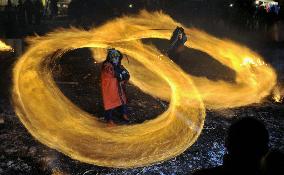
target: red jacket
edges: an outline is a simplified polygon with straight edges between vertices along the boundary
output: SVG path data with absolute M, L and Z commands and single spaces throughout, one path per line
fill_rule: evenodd
M 126 104 L 126 101 L 125 88 L 122 87 L 125 86 L 126 81 L 119 82 L 115 76 L 115 73 L 114 68 L 112 64 L 108 62 L 104 62 L 106 63 L 103 63 L 101 75 L 101 83 L 102 93 L 103 99 L 104 109 L 107 110 L 115 108 L 124 104 Z

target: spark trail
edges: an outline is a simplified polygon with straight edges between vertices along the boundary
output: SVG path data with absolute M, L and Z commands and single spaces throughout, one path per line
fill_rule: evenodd
M 270 93 L 276 82 L 276 75 L 273 69 L 262 60 L 261 56 L 247 48 L 231 41 L 219 39 L 196 29 L 185 28 L 186 33 L 190 35 L 190 47 L 205 52 L 223 64 L 234 70 L 237 75 L 235 84 L 219 81 L 211 81 L 205 78 L 200 78 L 189 75 L 167 57 L 163 55 L 153 46 L 143 44 L 140 40 L 144 38 L 154 38 L 169 39 L 172 31 L 164 30 L 149 30 L 153 29 L 174 28 L 178 25 L 183 26 L 163 13 L 150 13 L 143 11 L 140 15 L 133 17 L 124 17 L 113 20 L 100 27 L 87 31 L 76 29 L 61 29 L 42 37 L 29 38 L 30 47 L 27 51 L 18 61 L 14 68 L 14 74 L 13 99 L 16 112 L 21 121 L 32 135 L 42 143 L 63 153 L 75 159 L 85 162 L 103 166 L 125 168 L 143 166 L 174 157 L 183 152 L 195 142 L 201 132 L 205 118 L 205 107 L 215 109 L 237 107 L 259 102 Z M 131 58 L 131 64 L 124 64 L 131 73 L 131 82 L 146 93 L 170 102 L 169 109 L 153 120 L 140 124 L 109 128 L 94 117 L 80 109 L 64 96 L 54 81 L 49 65 L 53 63 L 55 59 L 60 59 L 60 55 L 70 50 L 85 47 L 92 48 L 97 62 L 104 61 L 106 47 L 115 47 Z
M 0 39 L 0 51 L 13 51 L 13 48 L 10 46 L 6 44 L 2 41 Z

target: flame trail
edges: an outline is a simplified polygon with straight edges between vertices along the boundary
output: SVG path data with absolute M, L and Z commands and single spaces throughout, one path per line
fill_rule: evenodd
M 236 83 L 232 84 L 221 81 L 214 82 L 204 78 L 198 78 L 187 74 L 167 57 L 162 55 L 155 47 L 143 44 L 139 39 L 146 38 L 154 38 L 169 39 L 172 31 L 162 30 L 149 30 L 155 28 L 174 28 L 181 25 L 163 13 L 150 13 L 143 11 L 139 16 L 131 17 L 124 17 L 111 21 L 100 27 L 87 31 L 76 29 L 61 29 L 42 37 L 29 38 L 31 46 L 19 60 L 14 68 L 14 76 L 13 99 L 16 112 L 21 121 L 32 135 L 41 142 L 77 160 L 103 166 L 124 168 L 142 166 L 171 158 L 181 153 L 194 143 L 200 134 L 205 118 L 205 111 L 204 106 L 215 109 L 241 106 L 258 102 L 270 93 L 276 81 L 276 75 L 274 71 L 269 65 L 265 64 L 260 56 L 247 48 L 231 41 L 219 39 L 196 29 L 191 29 L 184 27 L 186 32 L 191 36 L 190 47 L 206 52 L 216 60 L 236 71 L 237 75 Z M 131 64 L 126 66 L 132 76 L 130 81 L 146 93 L 170 101 L 169 109 L 155 119 L 137 125 L 109 128 L 94 117 L 80 109 L 64 96 L 53 80 L 49 66 L 54 59 L 59 59 L 61 54 L 70 50 L 84 47 L 94 48 L 93 52 L 97 62 L 101 62 L 105 55 L 105 48 L 114 47 L 131 57 Z M 57 56 L 49 56 L 56 51 Z
M 5 44 L 4 42 L 0 40 L 0 51 L 11 51 L 14 49 L 10 46 Z
M 283 87 L 282 89 L 279 85 L 277 87 L 276 85 L 272 92 L 272 96 L 273 100 L 277 103 L 282 103 L 283 101 L 284 91 Z

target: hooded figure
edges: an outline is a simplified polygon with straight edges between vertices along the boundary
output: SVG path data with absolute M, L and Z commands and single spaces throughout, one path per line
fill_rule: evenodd
M 121 65 L 121 61 L 123 57 L 123 56 L 120 51 L 113 49 L 109 49 L 108 51 L 106 60 L 103 62 L 101 76 L 101 81 L 102 91 L 103 101 L 105 112 L 105 116 L 107 121 L 112 125 L 114 126 L 112 113 L 114 109 L 119 107 L 123 116 L 124 119 L 128 121 L 127 113 L 126 108 L 126 103 L 127 103 L 125 91 L 125 86 L 128 81 L 130 77 L 129 72 Z

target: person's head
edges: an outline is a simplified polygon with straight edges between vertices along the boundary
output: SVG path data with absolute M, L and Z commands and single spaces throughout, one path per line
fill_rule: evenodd
M 280 151 L 276 150 L 271 150 L 266 154 L 262 163 L 262 170 L 265 175 L 283 175 L 284 171 L 284 153 Z
M 177 29 L 178 33 L 178 39 L 180 39 L 181 40 L 183 36 L 184 32 L 184 29 L 181 27 L 177 27 L 178 31 Z
M 240 119 L 231 125 L 228 132 L 226 141 L 226 145 L 228 152 L 228 153 L 232 158 L 239 159 L 244 159 L 244 161 L 254 160 L 258 160 L 267 153 L 268 149 L 269 136 L 268 132 L 263 123 L 253 118 L 248 117 Z
M 107 57 L 106 61 L 110 62 L 115 65 L 117 65 L 121 64 L 121 59 L 122 61 L 123 56 L 120 51 L 113 48 L 109 49 L 108 48 Z
M 180 31 L 178 34 L 178 39 L 180 39 L 181 40 L 183 36 L 183 35 Z

